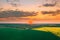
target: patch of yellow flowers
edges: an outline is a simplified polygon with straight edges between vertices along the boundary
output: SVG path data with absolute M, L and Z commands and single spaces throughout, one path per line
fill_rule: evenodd
M 37 30 L 40 31 L 38 30 L 43 31 L 50 32 L 60 37 L 60 27 L 44 27 L 40 28 L 34 28 L 31 30 Z

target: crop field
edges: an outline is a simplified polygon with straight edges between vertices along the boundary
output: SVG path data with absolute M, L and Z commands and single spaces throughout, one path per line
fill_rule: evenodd
M 40 28 L 34 28 L 31 30 L 36 30 L 41 31 L 50 32 L 60 37 L 60 27 L 44 27 Z
M 25 24 L 0 24 L 0 40 L 60 40 L 60 24 L 52 24 L 54 25 L 50 24 L 51 25 L 47 24 L 35 24 L 31 25 Z
M 60 40 L 60 36 L 59 32 L 60 34 L 59 30 L 60 30 L 59 28 L 51 28 L 53 29 L 49 28 L 43 27 L 45 28 L 34 28 L 31 30 L 32 29 L 26 30 L 15 29 L 17 28 L 13 29 L 15 28 L 0 28 L 0 40 Z

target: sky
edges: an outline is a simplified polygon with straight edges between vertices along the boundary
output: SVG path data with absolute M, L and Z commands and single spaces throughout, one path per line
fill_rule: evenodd
M 44 4 L 48 3 L 46 2 L 50 3 L 54 3 L 56 0 L 47 0 L 49 1 L 45 0 L 17 0 L 17 2 L 14 0 L 13 2 L 10 0 L 8 0 L 8 3 L 7 0 L 0 0 L 0 7 L 3 7 L 5 9 L 9 8 L 7 9 L 13 9 L 17 8 L 17 9 L 25 11 L 34 11 L 43 10 L 47 10 L 45 9 L 49 10 L 53 10 L 53 9 L 50 8 L 54 8 L 55 11 L 56 9 L 60 9 L 60 6 L 59 4 L 60 4 L 60 0 L 57 0 L 57 1 L 58 3 L 57 3 L 59 6 L 52 7 L 43 7 L 43 3 Z M 17 6 L 13 6 L 9 3 L 18 3 Z M 42 7 L 37 7 L 40 6 Z
M 8 3 L 7 0 L 0 0 L 0 8 L 3 8 L 4 10 L 13 9 L 13 10 L 17 8 L 19 10 L 32 12 L 31 11 L 40 12 L 40 11 L 55 11 L 59 9 L 60 10 L 60 0 L 17 0 L 17 2 L 16 1 L 8 0 Z M 42 19 L 43 21 L 45 20 L 45 21 L 47 21 L 47 18 L 49 20 L 49 19 L 56 20 L 56 21 L 60 20 L 60 14 L 56 16 L 42 15 L 41 13 L 38 13 L 38 15 L 33 17 L 32 18 L 36 18 L 36 19 L 41 20 Z M 46 6 L 43 6 L 44 4 L 49 3 L 51 4 L 51 3 L 54 4 L 55 1 L 57 1 L 57 3 L 56 6 L 53 6 L 53 7 L 52 6 L 46 7 Z M 11 5 L 11 3 L 17 3 L 17 6 Z M 28 18 L 31 18 L 31 17 L 28 17 Z M 60 21 L 59 22 L 60 22 Z

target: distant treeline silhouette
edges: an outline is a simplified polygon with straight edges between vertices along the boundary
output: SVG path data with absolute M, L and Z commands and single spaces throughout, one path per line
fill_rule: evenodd
M 14 10 L 16 11 L 12 10 L 7 10 L 9 11 L 0 11 L 0 18 L 4 18 L 11 17 L 23 17 L 32 16 L 36 16 L 38 14 L 35 12 L 30 12 L 18 11 Z
M 60 24 L 31 24 L 33 25 L 25 24 L 16 24 L 18 23 L 15 24 L 11 23 L 13 24 L 4 23 L 0 23 L 0 28 L 15 28 L 24 29 L 28 29 L 37 28 L 48 27 L 60 27 Z

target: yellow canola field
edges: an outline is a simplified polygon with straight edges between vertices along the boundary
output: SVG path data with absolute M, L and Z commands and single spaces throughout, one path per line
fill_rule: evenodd
M 40 31 L 38 30 L 43 31 L 50 32 L 60 37 L 60 27 L 44 27 L 40 28 L 34 28 L 31 30 L 37 30 Z

